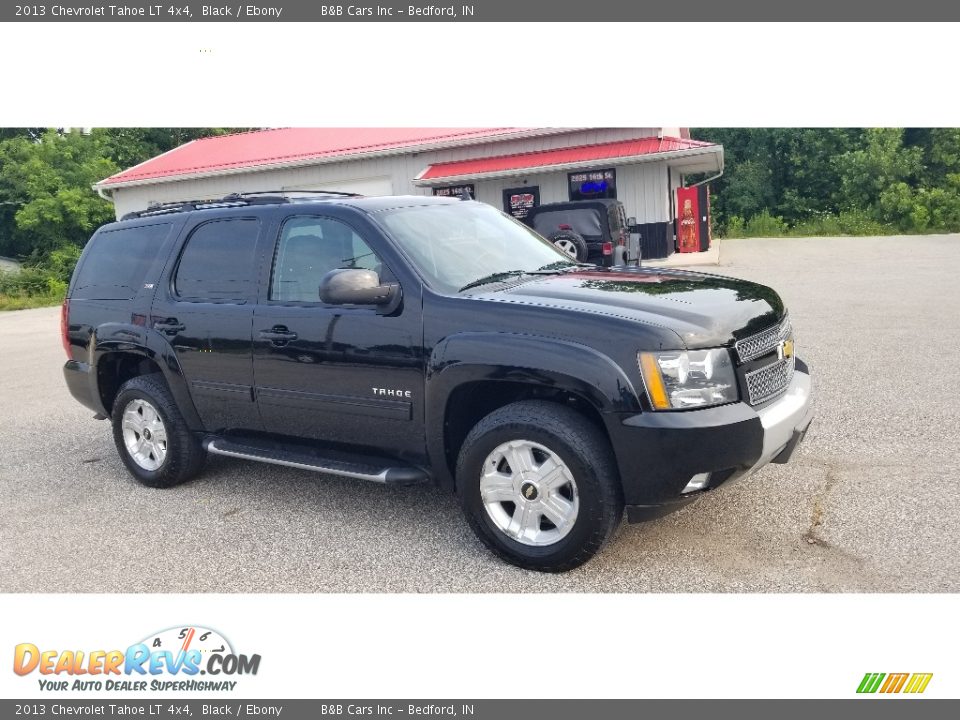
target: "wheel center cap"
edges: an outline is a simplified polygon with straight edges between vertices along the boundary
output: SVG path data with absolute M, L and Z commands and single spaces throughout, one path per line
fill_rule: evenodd
M 529 481 L 524 481 L 520 487 L 520 492 L 523 498 L 528 501 L 536 501 L 539 496 L 539 490 L 535 484 Z
M 148 429 L 144 429 L 143 432 L 143 436 L 147 441 L 151 440 L 152 434 L 150 430 Z

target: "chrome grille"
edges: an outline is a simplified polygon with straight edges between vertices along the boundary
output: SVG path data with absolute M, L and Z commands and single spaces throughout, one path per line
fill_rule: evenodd
M 795 369 L 795 360 L 792 356 L 777 361 L 754 371 L 746 373 L 745 377 L 750 405 L 755 405 L 770 399 L 784 392 L 791 382 Z
M 781 323 L 749 337 L 738 341 L 734 344 L 740 363 L 744 363 L 776 350 L 781 342 L 792 335 L 792 327 L 788 316 Z

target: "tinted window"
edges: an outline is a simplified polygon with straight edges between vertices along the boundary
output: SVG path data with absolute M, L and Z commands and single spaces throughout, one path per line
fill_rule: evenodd
M 324 275 L 333 269 L 344 268 L 357 268 L 370 269 L 382 275 L 382 266 L 379 259 L 362 238 L 347 225 L 332 218 L 302 217 L 289 219 L 284 225 L 277 248 L 272 275 L 269 299 L 283 302 L 319 302 L 319 284 Z
M 255 219 L 230 219 L 209 222 L 201 225 L 193 231 L 182 254 L 175 278 L 175 290 L 180 297 L 192 299 L 225 300 L 245 300 L 252 294 L 256 280 L 255 253 L 260 223 Z
M 170 223 L 111 230 L 97 234 L 76 276 L 73 293 L 73 297 L 91 299 L 132 299 L 144 283 L 145 276 L 160 250 L 170 230 Z
M 533 221 L 533 227 L 537 232 L 546 237 L 550 236 L 566 226 L 588 239 L 599 239 L 603 237 L 602 223 L 600 211 L 592 208 L 577 208 L 575 209 L 564 209 L 537 213 Z

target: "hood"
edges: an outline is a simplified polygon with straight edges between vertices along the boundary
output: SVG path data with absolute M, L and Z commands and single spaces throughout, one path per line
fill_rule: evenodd
M 748 281 L 696 272 L 639 268 L 598 268 L 541 277 L 498 290 L 475 294 L 477 298 L 563 307 L 573 311 L 603 312 L 674 330 L 690 349 L 726 345 L 778 323 L 786 313 L 783 302 L 771 288 Z

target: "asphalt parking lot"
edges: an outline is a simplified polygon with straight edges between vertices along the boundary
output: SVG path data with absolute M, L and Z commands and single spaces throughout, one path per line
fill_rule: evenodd
M 62 381 L 58 307 L 0 314 L 0 592 L 524 592 L 557 591 L 960 592 L 960 462 L 956 454 L 960 414 L 960 289 L 960 235 L 899 238 L 737 240 L 724 242 L 716 271 L 773 285 L 788 302 L 796 332 L 798 352 L 814 372 L 817 418 L 791 465 L 767 467 L 752 477 L 709 494 L 677 514 L 643 525 L 624 525 L 606 550 L 586 566 L 564 575 L 545 575 L 518 570 L 491 557 L 469 531 L 455 499 L 429 487 L 393 488 L 217 457 L 198 480 L 171 490 L 150 490 L 137 485 L 124 469 L 113 447 L 109 427 L 71 399 Z

